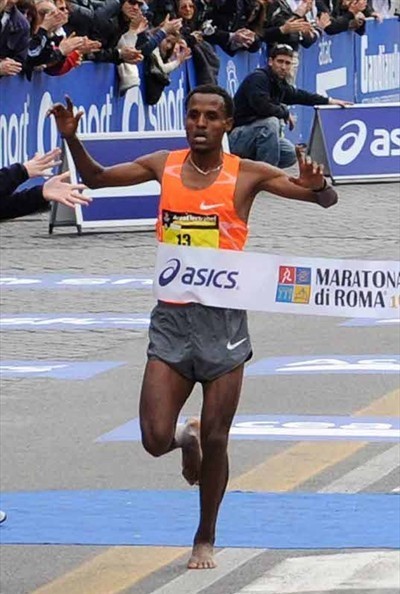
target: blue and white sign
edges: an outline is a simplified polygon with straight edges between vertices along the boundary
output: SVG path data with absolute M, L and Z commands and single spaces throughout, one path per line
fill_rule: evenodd
M 78 109 L 84 112 L 79 125 L 80 134 L 118 132 L 171 131 L 182 130 L 184 126 L 184 98 L 195 81 L 193 64 L 190 60 L 171 74 L 171 84 L 166 87 L 158 103 L 152 106 L 145 104 L 143 86 L 130 88 L 122 97 L 119 93 L 119 83 L 115 65 L 86 62 L 63 77 L 51 77 L 41 72 L 35 72 L 31 81 L 18 77 L 3 77 L 0 81 L 1 108 L 0 119 L 0 167 L 27 160 L 37 152 L 44 152 L 58 145 L 59 141 L 54 119 L 46 117 L 47 110 L 55 101 L 63 101 L 65 93 L 70 95 Z M 308 49 L 300 51 L 300 67 L 297 83 L 300 88 L 358 102 L 373 101 L 398 101 L 400 92 L 399 39 L 399 19 L 391 18 L 379 23 L 367 21 L 365 35 L 359 36 L 349 32 L 334 36 L 322 36 L 320 40 Z M 265 47 L 258 53 L 239 52 L 232 58 L 217 48 L 221 63 L 219 82 L 232 94 L 245 75 L 260 64 L 264 64 Z M 289 135 L 293 141 L 308 141 L 312 111 L 309 107 L 297 106 L 298 124 L 294 135 Z M 143 80 L 142 66 L 138 66 Z
M 26 315 L 22 314 L 14 315 L 5 315 L 0 318 L 0 327 L 1 331 L 8 330 L 72 330 L 70 331 L 113 328 L 133 330 L 139 330 L 146 329 L 149 324 L 150 318 L 148 314 L 115 314 L 111 313 L 95 314 L 85 314 L 58 313 L 54 314 L 34 314 Z
M 301 76 L 298 77 L 297 86 L 310 92 L 314 92 L 324 96 L 328 96 L 354 102 L 355 71 L 354 66 L 353 45 L 355 36 L 353 32 L 344 32 L 339 35 L 333 36 L 322 36 L 317 42 L 307 49 L 300 59 Z M 313 108 L 298 106 L 297 110 L 301 121 L 302 142 L 308 143 L 313 119 Z
M 399 162 L 400 154 L 400 132 L 399 103 L 388 103 L 386 104 L 356 105 L 344 109 L 335 107 L 324 106 L 317 108 L 313 128 L 310 149 L 311 156 L 316 159 L 320 158 L 327 163 L 330 175 L 335 182 L 386 180 L 394 181 L 400 178 Z M 322 134 L 322 146 L 315 145 Z M 318 154 L 321 150 L 325 152 L 325 156 Z
M 321 374 L 373 374 L 392 373 L 399 374 L 400 370 L 400 355 L 386 355 L 378 354 L 376 355 L 324 355 L 304 357 L 275 357 L 262 359 L 253 364 L 249 364 L 245 370 L 245 376 L 250 377 L 269 375 L 298 375 Z
M 234 418 L 230 433 L 230 438 L 240 440 L 283 440 L 287 441 L 310 440 L 338 440 L 387 441 L 391 442 L 398 441 L 400 437 L 400 419 L 388 417 L 324 416 L 318 415 L 239 415 Z M 100 443 L 109 442 L 140 441 L 141 437 L 139 419 L 135 418 L 107 433 L 99 437 L 96 441 Z M 178 422 L 183 423 L 185 418 L 180 418 Z
M 0 377 L 4 379 L 9 378 L 46 378 L 76 380 L 85 380 L 125 364 L 124 362 L 106 361 L 91 361 L 87 362 L 36 360 L 32 361 L 28 360 L 24 361 L 6 360 L 0 363 Z
M 400 23 L 398 18 L 389 18 L 380 23 L 373 20 L 367 20 L 365 34 L 361 36 L 353 34 L 355 46 L 355 66 L 357 74 L 355 92 L 355 102 L 365 103 L 388 102 L 400 101 L 400 53 L 399 49 Z
M 151 289 L 153 284 L 153 279 L 148 275 L 134 275 L 84 276 L 82 277 L 78 276 L 54 274 L 21 276 L 14 275 L 13 273 L 7 273 L 0 277 L 0 284 L 1 290 L 8 289 L 76 289 L 80 290 L 85 289 Z
M 87 194 L 91 196 L 93 200 L 89 206 L 85 207 L 77 205 L 74 210 L 54 202 L 50 218 L 49 231 L 52 232 L 54 227 L 71 225 L 76 226 L 79 232 L 86 228 L 97 228 L 129 226 L 154 228 L 157 215 L 160 191 L 160 186 L 156 179 L 148 182 L 132 186 L 105 188 L 94 190 L 87 190 Z M 94 160 L 107 167 L 126 162 L 131 162 L 141 156 L 160 150 L 179 150 L 187 147 L 185 131 L 161 132 L 141 132 L 96 134 L 82 135 L 80 139 L 88 152 Z M 71 171 L 71 177 L 74 182 L 80 179 L 73 160 L 67 145 L 65 145 L 66 162 L 63 168 Z

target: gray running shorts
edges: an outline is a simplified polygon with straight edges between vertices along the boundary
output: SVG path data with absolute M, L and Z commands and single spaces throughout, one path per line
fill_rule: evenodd
M 247 312 L 243 310 L 211 307 L 195 303 L 181 304 L 172 304 L 159 301 L 152 311 L 149 330 L 149 344 L 147 354 L 149 359 L 158 359 L 165 362 L 185 377 L 193 381 L 204 382 L 210 381 L 232 370 L 251 358 L 252 352 L 247 322 Z

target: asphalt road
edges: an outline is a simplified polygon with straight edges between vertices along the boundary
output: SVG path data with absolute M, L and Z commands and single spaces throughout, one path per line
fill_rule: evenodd
M 387 520 L 383 510 L 391 506 L 400 486 L 398 445 L 393 441 L 364 437 L 348 440 L 331 439 L 325 431 L 320 442 L 305 438 L 232 439 L 230 445 L 232 506 L 236 495 L 275 493 L 269 505 L 275 505 L 278 524 L 271 524 L 275 540 L 282 535 L 281 547 L 254 545 L 261 503 L 242 498 L 225 522 L 236 530 L 218 550 L 219 569 L 207 572 L 186 572 L 187 543 L 180 544 L 177 527 L 187 520 L 191 533 L 196 528 L 188 511 L 173 498 L 178 494 L 188 502 L 192 492 L 179 475 L 179 453 L 152 460 L 142 449 L 139 441 L 98 441 L 103 436 L 136 418 L 147 339 L 146 328 L 120 327 L 109 320 L 137 314 L 148 315 L 154 301 L 148 283 L 136 288 L 106 282 L 95 287 L 83 283 L 66 287 L 49 279 L 130 277 L 149 279 L 156 249 L 154 233 L 115 232 L 75 234 L 71 229 L 56 229 L 51 237 L 47 235 L 47 215 L 43 214 L 1 224 L 1 271 L 3 279 L 1 290 L 3 324 L 1 338 L 1 486 L 9 518 L 0 528 L 0 537 L 5 543 L 15 523 L 19 543 L 1 546 L 1 594 L 236 594 L 345 592 L 349 594 L 396 594 L 400 589 L 399 555 L 389 546 L 372 546 L 376 535 L 366 522 L 357 546 L 333 546 L 332 534 L 340 532 L 355 519 L 354 510 L 369 504 L 369 518 Z M 313 372 L 280 373 L 267 365 L 265 375 L 246 377 L 238 414 L 246 421 L 260 421 L 260 415 L 273 415 L 276 423 L 316 415 L 321 422 L 353 423 L 355 417 L 388 423 L 399 418 L 399 374 L 392 362 L 400 353 L 399 323 L 371 326 L 343 326 L 344 319 L 249 313 L 254 355 L 252 363 L 277 358 L 285 368 L 286 358 L 336 361 L 336 372 Z M 395 184 L 340 186 L 340 203 L 330 210 L 264 195 L 258 197 L 251 217 L 250 250 L 301 256 L 377 260 L 399 260 L 400 214 L 399 189 Z M 115 527 L 119 514 L 126 515 L 114 497 L 128 492 L 141 493 L 140 505 L 164 525 L 155 528 L 146 546 L 102 546 L 101 535 L 107 533 L 114 545 L 123 537 Z M 90 545 L 60 544 L 77 535 L 68 536 L 84 505 L 75 497 L 87 493 L 94 524 Z M 295 530 L 304 504 L 304 515 L 311 514 L 300 548 Z M 183 413 L 198 414 L 202 394 L 197 386 Z M 255 506 L 250 527 L 240 518 L 239 507 Z M 92 327 L 79 321 L 97 316 L 107 316 L 107 324 Z M 171 528 L 170 547 L 156 544 L 156 536 Z M 48 545 L 40 530 L 51 522 L 55 544 Z M 324 503 L 331 497 L 342 516 L 331 517 Z M 357 373 L 347 366 L 360 359 L 370 372 Z M 95 374 L 90 364 L 109 362 L 111 367 Z M 71 379 L 79 362 L 88 379 Z M 391 363 L 379 371 L 372 361 L 384 358 Z M 17 284 L 18 279 L 46 279 L 44 283 Z M 68 328 L 56 326 L 60 317 L 70 319 Z M 241 545 L 229 546 L 236 534 L 241 536 Z M 51 377 L 55 361 L 60 365 L 58 377 Z M 22 316 L 31 320 L 30 325 L 16 324 Z M 161 505 L 171 495 L 171 510 Z M 352 506 L 346 517 L 341 503 Z M 102 507 L 97 499 L 100 495 L 106 498 Z

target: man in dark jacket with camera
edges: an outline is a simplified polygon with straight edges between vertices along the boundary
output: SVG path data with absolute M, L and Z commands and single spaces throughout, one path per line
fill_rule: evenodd
M 337 105 L 343 107 L 351 103 L 295 88 L 285 80 L 290 76 L 294 51 L 290 46 L 278 44 L 271 49 L 267 66 L 256 70 L 247 76 L 240 85 L 234 97 L 235 110 L 234 121 L 234 127 L 229 136 L 230 149 L 232 153 L 244 158 L 265 162 L 281 168 L 291 167 L 296 161 L 295 145 L 281 135 L 282 124 L 288 124 L 291 130 L 294 126 L 294 120 L 288 109 L 287 105 L 298 104 L 311 106 L 316 105 Z

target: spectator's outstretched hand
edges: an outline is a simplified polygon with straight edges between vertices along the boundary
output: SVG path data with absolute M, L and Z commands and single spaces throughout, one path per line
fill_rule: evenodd
M 69 36 L 62 39 L 59 45 L 59 49 L 65 57 L 66 56 L 76 50 L 81 51 L 84 46 L 87 37 L 79 37 L 73 32 Z
M 329 97 L 329 105 L 335 105 L 341 107 L 345 107 L 353 105 L 353 102 L 345 100 L 337 99 L 335 99 L 331 97 Z
M 53 107 L 48 110 L 47 116 L 54 115 L 58 129 L 62 137 L 67 139 L 75 136 L 78 126 L 79 121 L 83 115 L 83 111 L 80 111 L 74 114 L 73 109 L 73 104 L 70 98 L 66 95 L 66 107 L 61 103 L 54 104 Z
M 291 177 L 290 181 L 301 187 L 315 191 L 319 191 L 325 188 L 326 182 L 323 173 L 323 165 L 319 165 L 308 156 L 305 155 L 304 148 L 298 145 L 295 146 L 299 169 L 299 177 L 295 178 Z
M 79 50 L 83 55 L 100 51 L 102 47 L 102 45 L 100 41 L 90 39 L 86 36 L 83 37 L 83 42 Z
M 73 184 L 66 182 L 70 175 L 69 171 L 67 171 L 62 174 L 55 176 L 46 181 L 43 186 L 43 197 L 48 201 L 54 201 L 65 205 L 69 207 L 73 208 L 77 205 L 83 205 L 87 206 L 92 200 L 91 198 L 82 194 L 82 191 L 88 188 L 83 184 Z
M 0 59 L 0 76 L 12 76 L 16 75 L 20 73 L 22 69 L 22 64 L 19 62 L 11 58 Z
M 323 30 L 328 27 L 331 23 L 332 21 L 330 15 L 326 12 L 322 12 L 320 16 L 317 19 L 317 23 L 319 27 Z
M 61 152 L 60 148 L 56 148 L 42 155 L 38 153 L 30 160 L 24 163 L 23 164 L 28 174 L 29 178 L 52 175 L 50 169 L 61 164 L 61 162 L 59 159 Z
M 182 26 L 182 19 L 180 18 L 175 19 L 171 19 L 169 14 L 168 13 L 165 19 L 161 24 L 160 27 L 167 35 L 172 34 L 178 34 Z
M 302 33 L 303 34 L 312 36 L 315 33 L 312 25 L 309 21 L 301 19 L 295 18 L 288 19 L 280 28 L 280 31 L 284 34 Z
M 120 47 L 120 51 L 121 59 L 125 62 L 131 64 L 136 64 L 142 61 L 143 59 L 143 55 L 141 51 L 132 46 L 125 46 L 121 48 Z

